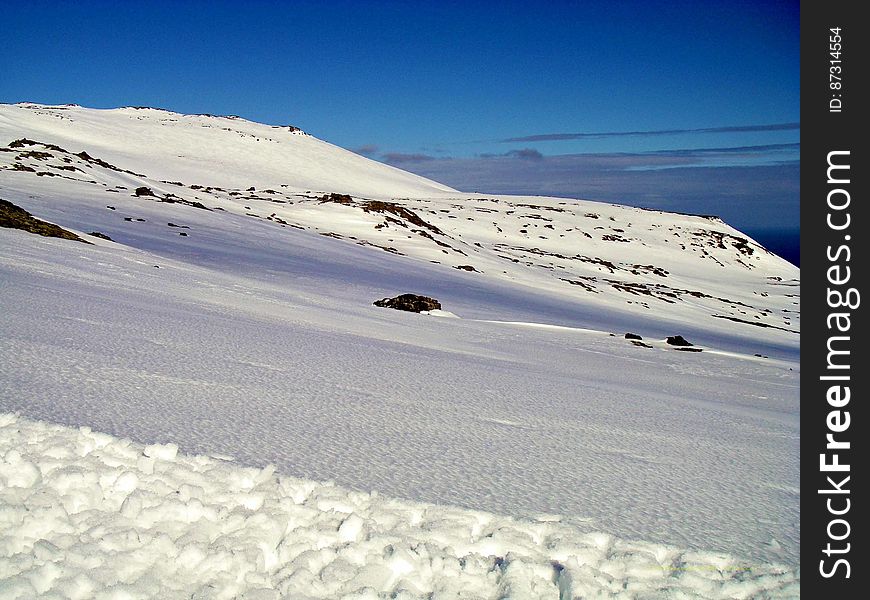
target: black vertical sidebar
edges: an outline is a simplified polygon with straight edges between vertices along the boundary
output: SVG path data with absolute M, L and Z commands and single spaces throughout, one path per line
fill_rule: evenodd
M 870 479 L 866 465 L 870 434 L 867 390 L 870 362 L 863 346 L 869 342 L 865 327 L 870 295 L 866 296 L 867 240 L 870 225 L 865 208 L 870 171 L 867 156 L 870 105 L 865 91 L 870 63 L 870 22 L 858 16 L 859 2 L 816 1 L 801 3 L 801 277 L 802 288 L 801 363 L 801 589 L 806 598 L 865 598 L 870 584 L 870 567 L 866 552 L 870 537 L 865 527 L 868 498 Z

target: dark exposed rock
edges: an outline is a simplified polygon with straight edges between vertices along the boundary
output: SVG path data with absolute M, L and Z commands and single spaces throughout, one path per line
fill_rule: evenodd
M 285 129 L 291 132 L 302 132 L 302 129 L 298 127 L 291 125 L 274 125 L 276 126 L 272 126 L 272 128 Z
M 94 231 L 87 234 L 89 235 L 106 240 L 111 241 L 113 241 L 112 238 L 107 235 L 100 232 Z
M 346 194 L 330 193 L 323 196 L 318 199 L 323 203 L 329 202 L 347 205 L 353 204 L 353 200 L 351 196 Z
M 21 152 L 16 158 L 21 159 L 25 158 L 29 158 L 37 160 L 44 160 L 52 158 L 52 154 L 45 152 L 32 150 L 30 151 Z
M 9 148 L 23 148 L 26 146 L 31 146 L 40 145 L 48 149 L 68 154 L 68 151 L 54 144 L 48 144 L 27 139 L 28 138 L 21 138 L 7 144 Z
M 375 306 L 418 313 L 422 311 L 428 311 L 441 309 L 441 305 L 439 301 L 433 298 L 414 294 L 403 294 L 393 298 L 386 298 L 373 302 Z
M 176 202 L 189 206 L 200 209 L 210 211 L 210 209 L 201 203 L 197 201 L 190 201 L 178 199 Z M 217 207 L 218 210 L 224 210 L 221 208 Z
M 666 342 L 670 345 L 686 347 L 689 346 L 693 346 L 693 344 L 689 342 L 684 338 L 680 334 L 675 336 L 671 336 L 667 337 Z
M 633 333 L 627 332 L 624 337 L 628 340 L 640 340 L 644 339 L 640 335 Z
M 471 265 L 458 265 L 454 267 L 454 268 L 471 272 L 479 272 L 476 268 Z
M 725 319 L 744 324 L 752 325 L 764 328 L 771 328 L 789 332 L 794 333 L 800 333 L 798 331 L 777 326 L 762 322 L 751 321 L 734 317 L 722 315 L 718 315 L 714 314 L 713 317 Z
M 162 198 L 155 194 L 154 191 L 147 187 L 137 187 L 134 193 L 135 197 L 150 197 L 159 202 L 163 202 L 173 204 L 181 204 L 205 210 L 212 210 L 199 202 L 186 200 L 172 193 L 168 193 Z M 206 192 L 211 189 L 219 189 L 217 188 L 207 188 Z
M 647 348 L 651 348 L 654 346 L 651 346 L 651 345 L 638 340 L 631 340 L 631 343 L 636 346 L 641 347 Z
M 371 212 L 394 215 L 414 225 L 427 229 L 436 234 L 443 235 L 443 233 L 440 229 L 424 220 L 412 211 L 396 203 L 374 200 L 370 200 L 362 203 L 362 207 L 365 212 Z
M 704 351 L 700 348 L 694 347 L 679 347 L 674 349 L 678 351 L 693 352 L 700 352 Z
M 10 202 L 0 199 L 0 227 L 18 229 L 47 237 L 56 237 L 91 244 L 79 236 L 54 224 L 48 223 L 34 217 L 28 212 L 22 208 Z

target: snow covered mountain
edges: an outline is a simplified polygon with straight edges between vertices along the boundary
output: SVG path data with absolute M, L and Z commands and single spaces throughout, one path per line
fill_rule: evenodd
M 669 214 L 600 203 L 533 197 L 493 197 L 460 193 L 431 181 L 367 159 L 308 136 L 294 127 L 270 127 L 236 118 L 178 114 L 146 107 L 99 111 L 74 107 L 47 107 L 26 104 L 2 107 L 0 131 L 8 139 L 0 164 L 14 172 L 7 186 L 42 178 L 38 187 L 81 198 L 81 206 L 62 215 L 63 202 L 27 203 L 45 217 L 81 230 L 101 225 L 112 238 L 136 247 L 146 243 L 153 249 L 176 237 L 176 230 L 136 224 L 152 203 L 177 203 L 267 221 L 278 227 L 299 229 L 473 273 L 464 279 L 469 287 L 534 288 L 533 295 L 558 306 L 575 325 L 648 326 L 656 335 L 682 328 L 703 339 L 715 333 L 726 338 L 721 343 L 731 348 L 734 339 L 760 341 L 759 351 L 782 352 L 796 349 L 799 329 L 798 270 L 716 218 Z M 133 222 L 105 212 L 111 203 Z
M 79 236 L 89 244 L 0 228 L 0 411 L 96 430 L 146 443 L 176 443 L 184 453 L 233 456 L 242 465 L 275 464 L 279 473 L 424 503 L 445 504 L 526 519 L 549 514 L 585 531 L 749 559 L 749 571 L 769 573 L 762 561 L 796 567 L 799 544 L 799 270 L 715 217 L 679 215 L 586 201 L 465 193 L 350 153 L 288 126 L 274 127 L 231 117 L 180 114 L 149 108 L 94 110 L 77 106 L 0 105 L 0 199 Z M 372 301 L 406 291 L 439 298 L 444 319 L 376 308 Z M 724 571 L 700 594 L 714 596 L 745 575 Z M 636 575 L 602 557 L 592 571 L 635 581 Z M 664 339 L 679 334 L 695 345 L 676 347 Z M 582 560 L 570 574 L 579 595 Z M 686 573 L 670 569 L 661 590 Z M 550 560 L 542 537 L 538 560 Z M 769 585 L 793 585 L 792 575 Z

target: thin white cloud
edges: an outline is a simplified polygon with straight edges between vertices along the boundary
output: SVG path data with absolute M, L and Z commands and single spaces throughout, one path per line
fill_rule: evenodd
M 506 138 L 498 141 L 504 143 L 576 140 L 585 139 L 598 139 L 618 137 L 649 137 L 680 134 L 740 133 L 796 130 L 800 129 L 800 124 L 796 122 L 786 123 L 758 125 L 735 126 L 689 129 L 668 129 L 641 131 L 580 132 L 539 134 Z

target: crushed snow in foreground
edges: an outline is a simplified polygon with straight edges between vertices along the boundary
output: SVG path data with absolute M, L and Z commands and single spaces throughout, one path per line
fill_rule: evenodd
M 218 458 L 181 455 L 174 444 L 144 446 L 84 428 L 76 429 L 25 419 L 9 413 L 0 415 L 0 595 L 4 598 L 279 598 L 579 598 L 759 598 L 799 597 L 799 570 L 744 562 L 727 555 L 685 551 L 672 546 L 627 541 L 602 533 L 590 533 L 550 515 L 524 520 L 459 508 L 401 501 L 311 481 L 276 475 L 272 466 L 261 469 L 240 467 Z

